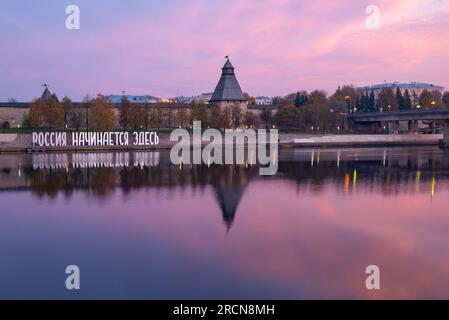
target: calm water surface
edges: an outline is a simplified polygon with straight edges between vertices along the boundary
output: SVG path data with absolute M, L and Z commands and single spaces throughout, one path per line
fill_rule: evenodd
M 0 298 L 42 299 L 47 298 L 76 299 L 80 298 L 147 299 L 301 299 L 316 298 L 449 298 L 449 152 L 430 147 L 421 148 L 280 150 L 278 174 L 272 177 L 261 177 L 257 166 L 172 166 L 166 152 L 131 153 L 20 155 L 0 155 Z M 373 263 L 381 268 L 381 290 L 373 292 L 365 289 L 365 267 Z M 81 291 L 65 290 L 65 267 L 71 264 L 79 265 L 81 272 Z

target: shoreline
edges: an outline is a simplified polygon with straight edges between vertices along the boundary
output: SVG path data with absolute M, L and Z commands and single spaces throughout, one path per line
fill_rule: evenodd
M 317 148 L 348 147 L 354 148 L 385 147 L 422 146 L 437 146 L 444 147 L 442 144 L 443 138 L 443 134 L 415 135 L 321 135 L 279 134 L 279 145 L 280 149 L 304 148 Z M 131 145 L 123 146 L 116 145 L 110 146 L 76 146 L 54 147 L 31 147 L 29 135 L 16 135 L 13 137 L 10 135 L 0 135 L 0 154 L 15 153 L 53 153 L 76 152 L 98 152 L 121 151 L 146 151 L 169 150 L 177 143 L 169 140 L 168 135 L 163 135 L 159 145 L 149 146 L 135 146 Z M 210 142 L 203 142 L 202 146 L 206 146 Z

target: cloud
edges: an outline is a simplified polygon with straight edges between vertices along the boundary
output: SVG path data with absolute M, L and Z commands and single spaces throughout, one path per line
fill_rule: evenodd
M 155 1 L 151 6 L 139 3 L 129 9 L 113 7 L 103 15 L 104 9 L 98 5 L 81 3 L 82 25 L 80 32 L 70 32 L 60 28 L 54 28 L 57 19 L 53 17 L 50 24 L 40 20 L 29 22 L 34 27 L 29 30 L 23 26 L 19 29 L 10 22 L 5 26 L 9 31 L 5 40 L 8 50 L 5 55 L 8 65 L 0 84 L 0 97 L 5 98 L 11 94 L 28 98 L 40 95 L 35 84 L 44 81 L 54 85 L 57 91 L 79 98 L 86 93 L 111 92 L 149 93 L 160 96 L 183 94 L 190 95 L 213 90 L 218 79 L 224 55 L 231 54 L 242 88 L 253 94 L 282 95 L 296 90 L 320 88 L 332 92 L 338 85 L 350 83 L 362 85 L 385 80 L 396 81 L 426 81 L 447 86 L 449 40 L 445 34 L 449 24 L 449 1 L 425 0 L 377 1 L 381 15 L 381 30 L 366 30 L 365 25 L 367 2 L 325 1 L 274 0 L 213 2 L 201 0 L 193 1 L 178 0 L 166 5 Z

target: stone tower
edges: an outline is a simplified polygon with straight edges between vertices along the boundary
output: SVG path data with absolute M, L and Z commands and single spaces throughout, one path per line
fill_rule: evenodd
M 222 69 L 222 74 L 220 79 L 211 98 L 210 103 L 210 107 L 218 107 L 223 108 L 227 106 L 231 107 L 237 104 L 241 107 L 243 111 L 246 111 L 248 103 L 243 93 L 235 75 L 234 68 L 230 61 L 228 57 L 226 57 L 227 59 L 225 64 Z

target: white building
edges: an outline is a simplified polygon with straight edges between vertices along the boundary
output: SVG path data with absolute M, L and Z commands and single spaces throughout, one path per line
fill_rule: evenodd
M 126 98 L 129 102 L 139 104 L 152 103 L 156 103 L 160 102 L 160 99 L 156 97 L 149 95 L 108 95 L 105 97 L 109 100 L 108 101 L 115 104 L 119 104 L 121 102 L 122 98 Z
M 425 83 L 416 83 L 418 82 L 404 83 L 395 82 L 391 83 L 386 83 L 368 86 L 361 87 L 355 88 L 369 93 L 373 90 L 376 100 L 383 89 L 391 88 L 395 94 L 398 87 L 403 95 L 407 89 L 411 99 L 414 106 L 419 102 L 415 101 L 415 97 L 417 100 L 424 90 L 430 91 L 437 91 L 443 94 L 445 88 L 441 86 Z
M 273 99 L 266 96 L 260 96 L 255 98 L 256 104 L 257 105 L 272 105 L 273 103 Z

